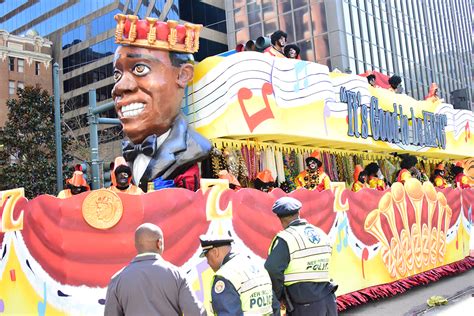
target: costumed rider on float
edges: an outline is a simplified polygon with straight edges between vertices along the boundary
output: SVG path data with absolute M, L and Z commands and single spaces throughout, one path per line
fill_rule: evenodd
M 368 178 L 368 184 L 370 188 L 375 189 L 380 191 L 384 191 L 386 187 L 383 178 L 384 178 L 380 168 L 377 163 L 373 162 L 366 166 L 364 170 L 366 171 Z
M 421 173 L 416 167 L 416 165 L 418 161 L 416 157 L 412 155 L 407 154 L 403 154 L 401 155 L 397 155 L 402 159 L 400 163 L 401 171 L 400 169 L 397 175 L 397 182 L 401 182 L 404 185 L 405 181 L 413 177 L 417 179 L 421 182 L 423 182 L 423 177 Z
M 316 190 L 321 191 L 330 189 L 330 185 L 331 181 L 329 177 L 323 170 L 322 163 L 320 159 L 320 155 L 319 151 L 315 151 L 305 160 L 307 168 L 298 175 L 295 179 L 295 183 L 298 188 L 305 188 L 309 190 Z
M 114 164 L 114 168 L 113 172 L 111 176 L 112 185 L 108 189 L 114 192 L 126 193 L 128 194 L 139 195 L 144 193 L 140 188 L 132 184 L 132 173 L 130 167 L 126 163 L 125 159 L 122 157 L 116 157 Z
M 66 189 L 63 190 L 58 193 L 57 197 L 63 199 L 68 198 L 81 193 L 88 191 L 90 191 L 90 187 L 87 183 L 85 179 L 82 171 L 78 170 L 76 170 L 71 178 L 66 180 Z M 77 165 L 75 169 L 78 169 Z
M 458 161 L 453 167 L 452 165 L 451 173 L 453 174 L 456 185 L 457 188 L 464 189 L 470 188 L 472 186 L 470 186 L 468 177 L 464 174 L 464 169 L 462 165 L 462 162 Z
M 267 48 L 264 50 L 264 54 L 267 54 L 271 56 L 276 57 L 286 58 L 284 51 L 284 48 L 286 44 L 287 37 L 287 33 L 281 30 L 277 30 L 272 34 L 270 39 L 271 41 L 271 45 Z
M 149 189 L 156 189 L 173 186 L 195 190 L 199 189 L 200 175 L 198 163 L 207 157 L 211 148 L 210 142 L 191 128 L 186 119 L 180 112 L 185 89 L 193 78 L 194 70 L 192 53 L 197 52 L 199 45 L 199 36 L 202 25 L 187 23 L 183 26 L 172 20 L 164 22 L 154 18 L 139 20 L 137 16 L 119 14 L 115 16 L 117 23 L 114 41 L 119 45 L 115 52 L 114 61 L 114 77 L 115 83 L 112 93 L 118 118 L 122 124 L 124 133 L 131 140 L 123 142 L 123 155 L 131 169 L 134 182 L 145 192 Z
M 433 175 L 433 182 L 435 186 L 436 187 L 440 189 L 444 189 L 450 186 L 445 179 L 445 169 L 444 164 L 440 163 L 435 168 Z
M 354 173 L 354 182 L 352 186 L 352 190 L 353 192 L 357 192 L 362 189 L 364 188 L 368 188 L 367 181 L 367 172 L 363 169 L 361 165 L 356 165 Z

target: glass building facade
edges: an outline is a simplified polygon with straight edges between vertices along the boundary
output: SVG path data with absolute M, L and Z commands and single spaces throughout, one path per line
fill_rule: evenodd
M 469 109 L 472 99 L 472 27 L 470 2 L 466 0 L 429 0 L 423 1 L 401 0 L 239 0 L 226 2 L 228 27 L 229 47 L 263 35 L 268 36 L 277 29 L 281 29 L 288 33 L 288 42 L 298 44 L 303 59 L 328 65 L 330 69 L 336 68 L 358 74 L 374 70 L 389 75 L 398 74 L 403 78 L 404 92 L 417 99 L 422 99 L 428 94 L 429 86 L 433 81 L 438 84 L 441 97 L 450 102 L 456 102 L 456 98 L 451 99 L 451 94 L 465 95 Z
M 88 91 L 96 88 L 98 105 L 110 101 L 113 84 L 113 55 L 116 48 L 114 37 L 116 23 L 113 17 L 116 13 L 135 14 L 141 18 L 154 17 L 164 21 L 171 19 L 204 24 L 205 28 L 201 31 L 200 52 L 194 58 L 199 61 L 210 55 L 214 55 L 227 50 L 227 44 L 224 3 L 216 5 L 187 0 L 23 0 L 6 0 L 0 4 L 0 28 L 14 34 L 20 35 L 33 28 L 40 34 L 53 42 L 53 59 L 60 64 L 61 98 L 64 104 L 64 118 L 67 125 L 76 136 L 88 141 L 89 133 L 87 118 L 89 100 Z M 99 140 L 103 143 L 122 139 L 121 127 L 105 125 L 99 128 Z M 115 111 L 112 110 L 102 116 L 116 117 Z M 112 153 L 113 157 L 120 155 L 120 146 L 114 146 L 118 151 Z

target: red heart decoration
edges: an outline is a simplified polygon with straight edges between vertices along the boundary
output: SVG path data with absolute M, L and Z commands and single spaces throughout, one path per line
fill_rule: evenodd
M 286 195 L 286 193 L 280 189 L 276 189 L 269 193 L 265 193 L 254 189 L 243 189 L 236 192 L 233 197 L 233 226 L 239 238 L 255 253 L 261 257 L 266 258 L 268 253 L 268 249 L 273 238 L 279 231 L 283 229 L 278 218 L 271 210 L 273 205 L 277 199 Z M 334 196 L 331 191 L 318 192 L 301 189 L 291 193 L 288 195 L 301 201 L 303 205 L 301 212 L 301 217 L 306 219 L 311 223 L 328 233 L 334 222 L 336 215 L 333 211 L 333 204 Z

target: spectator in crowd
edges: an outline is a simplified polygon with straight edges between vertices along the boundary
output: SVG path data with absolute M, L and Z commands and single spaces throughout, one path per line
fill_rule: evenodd
M 206 311 L 198 300 L 182 272 L 176 267 L 162 258 L 162 254 L 164 250 L 164 238 L 162 230 L 156 225 L 149 223 L 144 223 L 135 230 L 135 247 L 138 254 L 128 265 L 113 276 L 108 286 L 107 291 L 104 315 L 164 315 L 168 316 L 179 315 L 206 315 Z
M 264 53 L 274 57 L 286 57 L 284 53 L 284 48 L 286 44 L 287 37 L 287 33 L 284 32 L 280 30 L 276 30 L 271 36 L 271 46 L 270 46 L 264 50 Z
M 287 58 L 292 59 L 300 59 L 300 48 L 295 44 L 289 44 L 284 47 L 284 54 Z

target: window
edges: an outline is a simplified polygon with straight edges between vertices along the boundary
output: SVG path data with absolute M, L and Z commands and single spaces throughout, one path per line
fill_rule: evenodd
M 17 84 L 17 92 L 18 90 L 19 89 L 24 89 L 24 83 L 19 81 Z
M 13 64 L 15 64 L 14 60 L 15 61 L 14 57 L 9 57 L 9 71 L 14 71 L 15 69 L 15 65 Z
M 9 81 L 9 95 L 14 95 L 15 93 L 15 82 L 13 81 Z
M 35 65 L 35 75 L 40 75 L 40 62 L 36 62 Z
M 23 73 L 24 71 L 24 60 L 22 59 L 18 59 L 17 62 L 17 68 L 18 66 L 17 70 L 19 73 Z

